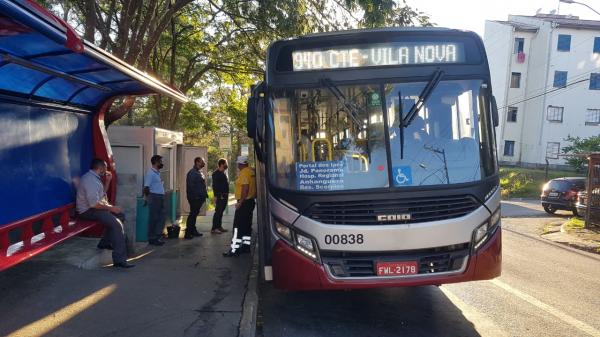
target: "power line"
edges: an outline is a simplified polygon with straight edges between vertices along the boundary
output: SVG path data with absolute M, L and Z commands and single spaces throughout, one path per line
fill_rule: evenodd
M 498 109 L 503 109 L 517 104 L 525 102 L 529 100 L 537 98 L 556 91 L 567 88 L 567 87 L 583 82 L 591 80 L 589 78 L 585 78 L 565 85 L 565 86 L 557 88 L 552 89 L 542 93 L 519 101 L 513 102 L 504 106 Z

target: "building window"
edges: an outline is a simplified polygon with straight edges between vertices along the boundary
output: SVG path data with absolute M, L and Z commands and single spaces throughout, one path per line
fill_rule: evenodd
M 558 37 L 557 50 L 560 51 L 570 51 L 571 37 L 571 35 L 567 35 L 559 34 Z
M 504 156 L 514 156 L 514 148 L 515 142 L 513 141 L 506 140 L 504 146 Z
M 522 53 L 524 50 L 524 38 L 515 38 L 514 45 L 514 49 L 513 53 L 515 54 Z
M 511 76 L 511 80 L 510 87 L 513 88 L 519 88 L 520 86 L 521 73 L 516 72 L 512 72 Z
M 567 79 L 567 71 L 555 71 L 554 76 L 553 88 L 554 87 L 560 88 L 562 87 L 566 87 Z
M 593 53 L 600 53 L 600 37 L 595 37 L 594 40 Z
M 560 148 L 560 143 L 558 142 L 549 142 L 547 143 L 546 154 L 546 158 L 551 159 L 558 159 Z
M 600 109 L 587 109 L 586 117 L 586 121 L 585 124 L 588 125 L 600 125 Z
M 517 122 L 517 116 L 518 108 L 516 107 L 510 107 L 508 108 L 507 117 L 507 122 Z
M 591 73 L 590 76 L 590 82 L 589 89 L 592 90 L 600 90 L 600 73 Z
M 563 117 L 564 107 L 555 106 L 549 105 L 547 111 L 547 120 L 551 122 L 555 122 L 562 123 L 563 119 Z

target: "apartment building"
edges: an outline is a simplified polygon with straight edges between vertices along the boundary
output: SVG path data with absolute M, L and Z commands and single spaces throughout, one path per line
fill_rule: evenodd
M 527 166 L 540 166 L 548 163 L 553 167 L 565 166 L 565 158 L 561 156 L 563 147 L 570 144 L 565 139 L 569 136 L 587 137 L 600 134 L 600 21 L 580 20 L 573 16 L 538 14 L 534 16 L 510 15 L 507 21 L 486 21 L 484 41 L 490 66 L 493 87 L 500 113 L 500 125 L 497 129 L 498 158 L 504 164 Z

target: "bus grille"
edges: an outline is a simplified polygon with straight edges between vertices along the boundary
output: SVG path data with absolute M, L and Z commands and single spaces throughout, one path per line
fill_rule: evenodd
M 415 198 L 407 199 L 373 200 L 322 202 L 312 204 L 305 214 L 312 219 L 327 224 L 352 225 L 376 225 L 397 224 L 414 223 L 443 220 L 461 217 L 477 209 L 480 205 L 474 198 L 468 195 L 460 195 L 456 196 Z M 380 221 L 377 216 L 394 214 L 411 215 L 409 220 Z
M 377 253 L 346 253 L 322 252 L 321 256 L 323 260 L 324 264 L 328 265 L 330 270 L 335 277 L 372 277 L 376 276 L 376 269 L 377 261 L 417 261 L 419 267 L 418 274 L 428 274 L 457 271 L 463 266 L 464 259 L 468 257 L 469 253 L 468 244 L 464 244 L 427 250 L 415 251 L 408 251 L 392 253 L 387 252 Z

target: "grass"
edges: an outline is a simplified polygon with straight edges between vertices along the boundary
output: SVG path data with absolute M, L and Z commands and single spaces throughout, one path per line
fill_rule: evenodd
M 546 182 L 545 171 L 538 169 L 530 169 L 514 167 L 500 167 L 500 183 L 502 190 L 502 196 L 504 199 L 517 197 L 520 198 L 539 198 L 543 186 Z M 582 176 L 582 174 L 570 171 L 548 170 L 548 180 L 561 177 L 572 176 Z
M 583 229 L 585 225 L 585 221 L 581 219 L 573 217 L 574 218 L 569 219 L 564 225 L 564 227 L 568 232 L 573 231 L 581 229 Z

